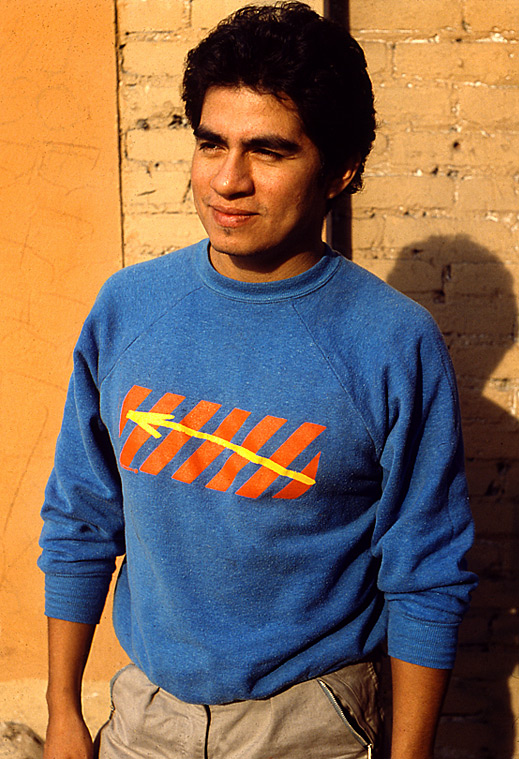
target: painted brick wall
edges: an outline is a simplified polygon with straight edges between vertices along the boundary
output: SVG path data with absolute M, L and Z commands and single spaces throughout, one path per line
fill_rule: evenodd
M 41 521 L 39 515 L 45 484 L 51 469 L 72 363 L 72 350 L 83 322 L 103 281 L 121 266 L 121 255 L 116 94 L 117 84 L 114 42 L 114 3 L 110 0 L 63 0 L 3 1 L 1 11 L 0 206 L 1 210 L 0 393 L 3 426 L 0 442 L 1 479 L 0 506 L 0 720 L 27 722 L 42 735 L 45 726 L 46 622 L 43 613 L 43 576 L 36 566 Z M 99 636 L 105 659 L 112 663 L 118 659 L 108 623 Z M 0 756 L 10 752 L 6 743 L 0 739 Z
M 519 147 L 519 3 L 504 0 L 491 4 L 478 0 L 350 1 L 351 30 L 365 48 L 375 86 L 380 130 L 366 173 L 365 190 L 353 199 L 353 259 L 423 304 L 435 316 L 447 340 L 457 371 L 463 412 L 469 480 L 478 538 L 471 557 L 471 566 L 481 574 L 481 583 L 461 634 L 461 648 L 440 731 L 437 757 L 510 759 L 519 756 L 517 722 L 519 714 L 519 581 L 518 501 L 519 491 L 519 354 L 517 348 L 517 296 L 519 285 L 519 174 L 517 158 Z
M 351 29 L 365 48 L 375 86 L 380 129 L 373 154 L 368 164 L 365 190 L 353 200 L 353 259 L 425 305 L 437 319 L 449 345 L 458 375 L 463 411 L 470 485 L 478 538 L 470 561 L 482 579 L 469 616 L 462 629 L 460 653 L 440 730 L 438 753 L 439 759 L 511 759 L 519 756 L 515 724 L 519 716 L 518 534 L 519 462 L 519 360 L 516 340 L 519 261 L 518 225 L 519 83 L 519 0 L 414 0 L 349 0 Z M 221 18 L 242 4 L 237 0 L 118 0 L 122 193 L 126 265 L 180 247 L 204 235 L 193 208 L 188 182 L 192 138 L 183 118 L 179 90 L 184 54 Z M 320 0 L 312 4 L 321 12 Z

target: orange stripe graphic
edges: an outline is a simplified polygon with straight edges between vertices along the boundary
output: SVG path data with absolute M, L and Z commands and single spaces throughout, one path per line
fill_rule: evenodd
M 293 499 L 297 498 L 306 492 L 313 485 L 310 485 L 293 480 L 293 481 L 287 484 L 283 489 L 273 496 L 273 498 Z M 320 451 L 302 471 L 302 473 L 315 480 L 317 473 L 321 453 Z
M 311 423 L 303 423 L 276 451 L 269 459 L 285 467 L 289 465 L 304 449 L 327 428 L 323 426 Z M 236 494 L 251 498 L 256 498 L 266 490 L 279 475 L 277 473 L 262 467 L 240 487 Z
M 285 424 L 287 420 L 271 416 L 266 416 L 249 432 L 241 445 L 245 448 L 252 452 L 257 453 L 262 446 Z M 220 491 L 226 491 L 232 484 L 235 478 L 241 469 L 247 465 L 248 461 L 236 453 L 233 453 L 220 470 L 205 487 Z
M 128 437 L 121 451 L 119 460 L 122 467 L 131 471 L 138 471 L 131 468 L 131 463 L 134 457 L 143 444 L 149 439 L 150 433 L 137 426 L 132 431 Z M 151 409 L 152 412 L 165 413 L 171 413 L 186 397 L 170 393 L 165 393 Z M 129 396 L 137 385 L 133 387 L 127 395 L 123 404 L 124 407 Z M 145 397 L 149 394 L 148 392 Z
M 192 483 L 225 449 L 217 443 L 206 441 L 171 475 L 173 479 L 187 483 Z M 250 415 L 250 412 L 235 408 L 228 415 L 217 428 L 213 434 L 218 437 L 230 441 L 238 431 Z
M 127 417 L 127 412 L 138 408 L 141 404 L 152 391 L 153 390 L 147 388 L 135 385 L 127 392 L 121 408 L 121 413 L 119 427 L 119 437 L 120 437 L 128 420 Z
M 140 467 L 140 471 L 155 475 L 159 473 L 174 457 L 187 441 L 191 439 L 189 435 L 183 432 L 176 430 L 172 430 L 164 439 L 152 453 L 147 458 Z M 200 401 L 179 423 L 198 431 L 218 410 L 222 405 L 206 401 Z
M 177 423 L 172 412 L 186 397 L 166 392 L 149 411 L 137 410 L 153 390 L 135 384 L 128 392 L 122 404 L 118 430 L 121 435 L 129 418 L 137 425 L 131 431 L 122 448 L 119 459 L 122 467 L 131 471 L 156 475 L 169 463 L 191 438 L 204 441 L 172 474 L 172 479 L 190 484 L 210 466 L 225 449 L 233 452 L 206 487 L 220 491 L 227 491 L 243 467 L 249 462 L 260 466 L 235 493 L 243 497 L 257 498 L 280 476 L 291 478 L 290 482 L 272 497 L 282 499 L 296 499 L 314 485 L 320 458 L 320 451 L 300 472 L 289 469 L 288 465 L 327 428 L 319 424 L 304 423 L 268 458 L 258 453 L 265 444 L 288 420 L 267 415 L 247 434 L 241 445 L 231 441 L 252 413 L 235 407 L 211 434 L 200 430 L 221 408 L 221 404 L 201 401 Z M 131 468 L 134 457 L 150 437 L 163 438 L 160 444 L 148 456 L 139 469 Z M 165 437 L 158 430 L 165 427 L 171 430 Z

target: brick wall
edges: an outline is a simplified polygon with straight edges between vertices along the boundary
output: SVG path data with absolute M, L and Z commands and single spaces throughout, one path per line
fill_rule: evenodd
M 349 0 L 351 29 L 365 48 L 376 92 L 380 131 L 366 173 L 365 190 L 353 199 L 353 259 L 425 305 L 437 319 L 449 345 L 458 375 L 463 411 L 470 485 L 478 536 L 470 562 L 482 578 L 469 616 L 462 629 L 460 653 L 440 730 L 438 756 L 442 759 L 511 759 L 519 756 L 515 723 L 519 715 L 518 535 L 519 459 L 518 411 L 519 393 L 519 360 L 516 343 L 519 260 L 518 226 L 519 82 L 519 0 L 413 0 Z M 189 187 L 189 169 L 192 139 L 182 114 L 179 88 L 184 55 L 218 20 L 242 4 L 238 0 L 118 0 L 122 195 L 126 265 L 180 247 L 205 235 L 193 208 Z M 321 12 L 320 0 L 312 5 Z
M 519 355 L 517 349 L 517 295 L 519 284 L 519 174 L 517 158 L 519 147 L 519 2 L 502 0 L 492 4 L 478 0 L 393 0 L 351 0 L 350 13 L 352 32 L 365 48 L 375 86 L 380 130 L 366 173 L 365 190 L 353 200 L 353 259 L 420 302 L 433 313 L 447 340 L 457 371 L 463 412 L 469 480 L 478 538 L 470 562 L 481 575 L 481 582 L 462 632 L 460 654 L 440 731 L 438 757 L 510 759 L 519 755 L 516 721 L 519 714 L 519 585 L 518 501 L 519 491 Z

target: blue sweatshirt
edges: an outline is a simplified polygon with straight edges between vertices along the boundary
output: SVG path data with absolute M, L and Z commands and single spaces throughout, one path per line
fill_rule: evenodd
M 454 660 L 458 627 L 475 580 L 462 559 L 473 537 L 466 492 L 457 393 L 449 356 L 432 318 L 419 306 L 330 249 L 313 268 L 296 277 L 272 283 L 249 284 L 225 278 L 211 268 L 205 242 L 117 273 L 104 285 L 80 335 L 54 466 L 46 491 L 40 565 L 46 574 L 46 615 L 78 622 L 97 623 L 102 610 L 117 554 L 126 554 L 115 590 L 114 627 L 124 650 L 154 683 L 187 702 L 212 704 L 266 697 L 294 683 L 328 672 L 371 654 L 387 636 L 389 655 L 424 666 L 449 668 Z

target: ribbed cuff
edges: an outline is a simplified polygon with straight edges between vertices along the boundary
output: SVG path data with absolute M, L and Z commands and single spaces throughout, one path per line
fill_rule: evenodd
M 389 655 L 407 662 L 438 669 L 451 669 L 454 664 L 457 648 L 458 624 L 440 623 L 421 620 L 393 612 L 390 605 L 388 628 L 388 651 Z
M 45 615 L 50 617 L 75 622 L 90 624 L 97 624 L 102 614 L 111 578 L 105 575 L 91 576 L 47 575 L 45 577 Z

